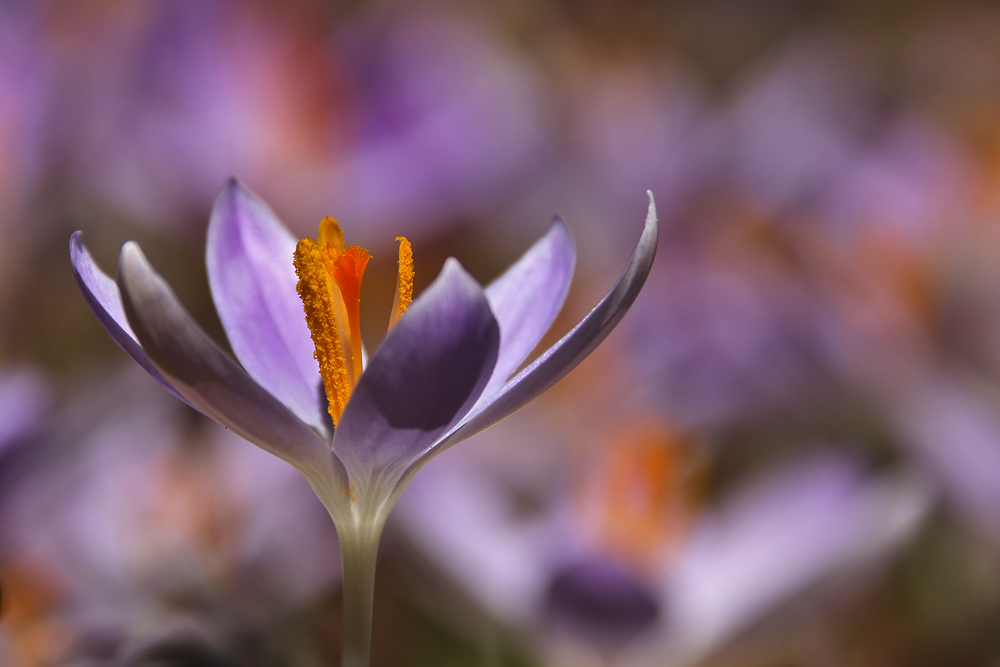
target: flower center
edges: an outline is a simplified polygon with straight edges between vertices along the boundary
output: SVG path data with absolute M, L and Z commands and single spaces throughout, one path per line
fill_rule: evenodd
M 370 254 L 366 249 L 354 245 L 346 246 L 339 223 L 330 216 L 321 221 L 316 240 L 305 238 L 298 242 L 294 255 L 294 266 L 298 277 L 297 290 L 303 304 L 307 324 L 315 347 L 314 356 L 318 363 L 328 402 L 328 410 L 336 425 L 363 370 L 363 355 L 360 331 L 360 287 Z M 411 245 L 404 237 L 396 237 L 399 244 L 399 270 L 393 308 L 389 326 L 390 331 L 412 301 L 413 281 L 413 262 Z

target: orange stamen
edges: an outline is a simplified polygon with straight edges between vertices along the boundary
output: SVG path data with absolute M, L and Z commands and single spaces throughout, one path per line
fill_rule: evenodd
M 363 369 L 362 360 L 362 341 L 360 333 L 360 293 L 361 283 L 370 255 L 366 249 L 352 245 L 342 252 L 332 245 L 324 248 L 323 256 L 324 264 L 338 289 L 346 312 L 348 340 L 348 347 L 351 351 L 352 385 L 357 382 Z
M 298 278 L 297 290 L 302 300 L 307 323 L 315 348 L 314 356 L 318 362 L 329 405 L 329 411 L 335 427 L 363 370 L 363 354 L 360 330 L 360 305 L 361 283 L 371 255 L 367 250 L 356 245 L 345 246 L 343 232 L 338 222 L 333 217 L 326 217 L 320 223 L 316 242 L 308 238 L 298 241 L 293 262 Z M 395 323 L 412 301 L 413 281 L 413 263 L 411 246 L 404 237 L 396 237 L 400 243 L 399 258 L 399 274 L 391 322 Z
M 345 246 L 343 232 L 338 222 L 334 218 L 327 216 L 321 221 L 317 236 L 317 243 L 322 249 L 331 246 L 335 247 L 342 252 L 345 250 Z
M 299 240 L 295 250 L 294 263 L 298 278 L 297 291 L 303 303 L 306 320 L 315 347 L 314 356 L 318 363 L 328 401 L 328 410 L 335 425 L 343 412 L 352 389 L 352 384 L 345 359 L 337 312 L 332 294 L 339 291 L 325 267 L 323 254 L 311 238 Z
M 407 309 L 412 301 L 413 291 L 414 266 L 411 243 L 401 235 L 396 237 L 399 244 L 398 274 L 393 304 L 388 329 L 392 330 L 402 315 Z

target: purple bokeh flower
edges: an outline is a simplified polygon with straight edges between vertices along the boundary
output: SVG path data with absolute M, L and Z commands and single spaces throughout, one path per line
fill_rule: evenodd
M 37 429 L 48 407 L 50 398 L 48 384 L 40 373 L 28 368 L 8 368 L 0 370 L 0 457 L 10 447 L 14 446 L 23 438 Z
M 804 226 L 810 219 L 837 245 L 876 226 L 915 238 L 947 218 L 960 219 L 969 215 L 972 176 L 954 140 L 914 109 L 890 109 L 877 93 L 871 65 L 854 49 L 834 39 L 796 42 L 748 76 L 729 111 L 732 152 L 730 158 L 732 183 L 758 207 Z
M 62 108 L 73 111 L 60 115 L 75 179 L 99 201 L 111 205 L 145 224 L 173 227 L 210 204 L 219 183 L 231 174 L 267 185 L 288 199 L 279 203 L 308 209 L 319 204 L 308 196 L 329 180 L 330 142 L 338 118 L 328 110 L 334 100 L 346 97 L 320 34 L 278 9 L 230 2 L 176 2 L 135 5 L 126 12 L 93 13 L 75 22 L 73 8 L 60 8 L 65 34 L 60 69 L 64 79 Z
M 915 375 L 908 386 L 894 393 L 875 396 L 885 409 L 889 421 L 906 452 L 926 471 L 927 477 L 939 485 L 950 509 L 956 510 L 959 520 L 995 548 L 1000 548 L 1000 419 L 995 401 L 982 385 L 951 369 L 935 368 L 919 376 Z
M 23 217 L 35 198 L 44 179 L 44 169 L 48 167 L 46 150 L 50 141 L 46 127 L 52 88 L 52 73 L 39 44 L 39 37 L 43 30 L 38 10 L 33 3 L 3 3 L 0 7 L 0 88 L 3 92 L 0 96 L 0 230 L 5 241 L 0 247 L 0 304 L 6 305 L 17 292 L 21 274 L 30 265 L 27 259 L 45 230 L 42 225 L 26 223 Z M 10 327 L 6 326 L 0 336 L 7 336 Z
M 823 313 L 812 301 L 810 291 L 760 258 L 747 253 L 704 252 L 700 255 L 671 248 L 670 261 L 660 263 L 654 272 L 645 302 L 638 307 L 623 331 L 629 339 L 626 362 L 634 392 L 660 407 L 675 424 L 685 427 L 717 428 L 772 411 L 802 400 L 819 388 L 823 356 L 821 320 Z M 722 244 L 713 238 L 709 243 Z
M 445 11 L 409 6 L 390 13 L 375 11 L 345 31 L 337 46 L 353 96 L 346 110 L 344 146 L 334 157 L 330 201 L 365 234 L 385 230 L 395 220 L 405 218 L 411 231 L 463 217 L 478 218 L 510 203 L 510 195 L 535 178 L 552 157 L 554 132 L 547 131 L 546 93 L 536 68 L 475 12 Z
M 213 425 L 194 436 L 159 390 L 131 375 L 100 382 L 99 391 L 49 416 L 46 431 L 28 447 L 21 448 L 12 464 L 19 474 L 5 476 L 0 514 L 0 576 L 4 584 L 5 621 L 0 636 L 0 664 L 82 664 L 73 660 L 118 660 L 137 646 L 171 637 L 192 627 L 231 650 L 238 650 L 240 631 L 259 633 L 275 621 L 310 604 L 330 591 L 340 571 L 326 554 L 337 551 L 335 536 L 323 509 L 299 474 L 261 451 L 244 446 L 235 435 Z
M 793 603 L 816 593 L 823 599 L 833 583 L 856 580 L 853 576 L 881 563 L 914 535 L 929 507 L 932 494 L 922 479 L 913 473 L 867 474 L 857 459 L 830 451 L 810 454 L 758 472 L 692 516 L 689 525 L 679 532 L 665 520 L 659 527 L 670 548 L 651 543 L 656 557 L 641 564 L 618 553 L 621 544 L 606 544 L 593 533 L 604 530 L 574 508 L 590 498 L 549 479 L 542 482 L 547 492 L 536 512 L 525 512 L 521 506 L 525 489 L 513 488 L 501 466 L 485 462 L 484 452 L 471 447 L 439 463 L 413 484 L 399 507 L 415 541 L 450 574 L 455 582 L 493 614 L 540 638 L 548 651 L 581 651 L 587 646 L 611 655 L 608 664 L 691 664 L 729 646 L 763 619 L 797 606 Z M 631 484 L 626 491 L 633 500 L 643 491 Z M 544 468 L 542 457 L 533 463 Z M 569 659 L 557 664 L 579 664 Z

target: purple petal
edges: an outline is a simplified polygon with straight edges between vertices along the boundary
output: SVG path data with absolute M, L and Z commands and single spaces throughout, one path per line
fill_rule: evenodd
M 6 449 L 31 433 L 43 423 L 43 419 L 50 403 L 50 389 L 45 379 L 39 372 L 26 368 L 9 368 L 0 369 L 0 457 Z
M 143 349 L 131 328 L 124 313 L 118 288 L 115 282 L 98 267 L 82 242 L 81 232 L 77 231 L 71 236 L 70 251 L 73 271 L 79 286 L 88 304 L 102 325 L 116 343 L 141 367 L 154 379 L 175 396 L 186 403 L 190 404 L 170 383 L 152 363 Z
M 501 338 L 499 357 L 492 376 L 478 402 L 485 402 L 494 391 L 504 384 L 535 347 L 552 324 L 562 306 L 568 292 L 575 262 L 575 246 L 564 221 L 557 217 L 548 233 L 540 239 L 510 268 L 486 288 L 486 295 L 500 326 Z
M 498 326 L 481 287 L 454 259 L 447 261 L 438 278 L 414 302 L 372 357 L 351 397 L 335 432 L 333 448 L 349 470 L 362 474 L 380 475 L 407 466 L 412 459 L 461 418 L 480 395 L 496 362 L 500 336 Z
M 700 652 L 710 649 L 769 613 L 773 613 L 842 572 L 869 565 L 888 555 L 914 533 L 928 510 L 931 498 L 926 484 L 908 473 L 865 479 L 859 461 L 830 452 L 791 462 L 762 474 L 729 496 L 715 511 L 704 513 L 675 565 L 667 595 L 674 637 L 687 651 Z
M 423 454 L 406 473 L 406 480 L 432 456 L 490 426 L 518 409 L 545 391 L 574 368 L 596 348 L 615 327 L 635 300 L 649 273 L 656 251 L 658 232 L 655 204 L 650 192 L 650 204 L 644 229 L 625 269 L 613 288 L 604 298 L 577 326 L 486 401 L 475 407 L 457 428 Z
M 208 229 L 206 255 L 209 282 L 218 313 L 234 353 L 250 376 L 301 419 L 322 433 L 325 429 L 325 408 L 320 405 L 320 378 L 311 340 L 297 292 L 293 258 L 296 240 L 263 202 L 232 179 L 216 199 Z
M 297 467 L 309 476 L 314 473 L 329 473 L 334 460 L 325 442 L 317 433 L 261 387 L 235 362 L 212 341 L 186 311 L 162 277 L 153 270 L 137 245 L 130 241 L 122 247 L 119 262 L 119 279 L 124 310 L 137 337 L 153 362 L 176 389 L 198 410 L 244 438 Z
M 554 574 L 547 593 L 547 612 L 552 620 L 589 638 L 591 642 L 609 648 L 621 647 L 648 630 L 663 612 L 655 591 L 640 578 L 610 559 L 598 557 L 586 557 L 559 568 Z
M 916 381 L 909 381 L 909 387 L 884 398 L 891 422 L 901 436 L 901 442 L 927 470 L 928 475 L 941 485 L 943 491 L 964 520 L 995 546 L 1000 545 L 1000 422 L 993 399 L 978 392 L 975 386 L 964 382 L 961 378 L 944 374 L 936 374 Z

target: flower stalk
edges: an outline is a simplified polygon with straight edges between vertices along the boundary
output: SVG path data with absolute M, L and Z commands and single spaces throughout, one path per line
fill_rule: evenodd
M 359 523 L 344 531 L 339 531 L 343 573 L 343 600 L 342 667 L 368 667 L 370 663 L 374 587 L 377 553 L 383 526 L 380 521 L 377 525 Z

